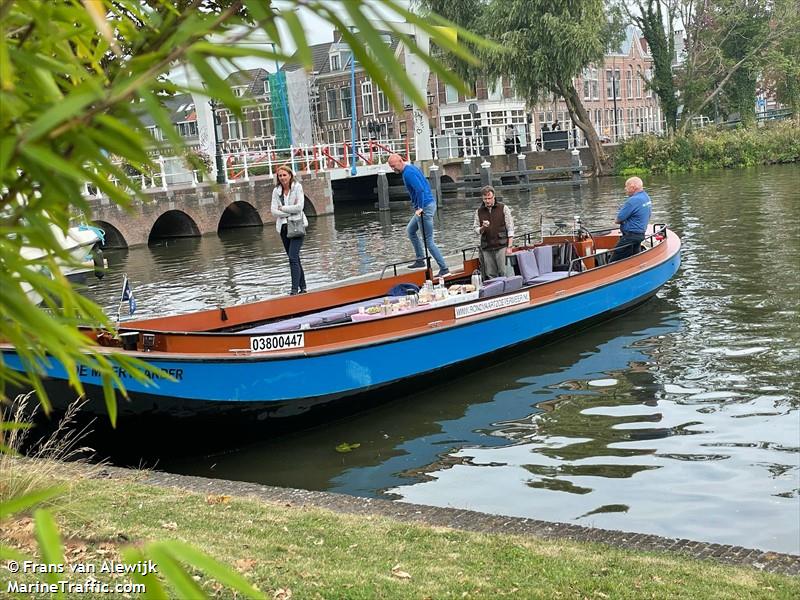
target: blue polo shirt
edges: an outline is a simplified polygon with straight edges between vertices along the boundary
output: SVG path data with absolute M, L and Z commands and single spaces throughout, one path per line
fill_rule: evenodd
M 411 197 L 412 206 L 417 210 L 435 201 L 429 184 L 427 180 L 420 169 L 414 165 L 407 163 L 403 169 L 402 174 L 403 181 Z
M 644 234 L 646 230 L 651 214 L 652 201 L 647 193 L 642 190 L 630 196 L 618 212 L 617 219 L 620 223 L 620 229 L 623 234 Z

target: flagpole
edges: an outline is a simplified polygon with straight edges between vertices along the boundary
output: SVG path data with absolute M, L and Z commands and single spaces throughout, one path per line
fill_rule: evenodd
M 127 273 L 123 273 L 123 279 L 122 290 L 117 312 L 116 317 L 116 325 L 118 326 L 120 322 L 121 316 L 121 308 L 124 301 L 124 297 L 126 286 L 127 288 L 128 278 Z

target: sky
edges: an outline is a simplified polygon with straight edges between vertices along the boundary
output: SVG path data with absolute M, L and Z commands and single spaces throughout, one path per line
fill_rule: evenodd
M 308 42 L 311 45 L 332 41 L 333 37 L 333 26 L 325 20 L 305 8 L 297 9 L 297 14 L 303 25 Z M 273 73 L 276 69 L 275 62 L 266 60 L 262 58 L 249 58 L 247 59 L 239 59 L 236 64 L 241 69 L 251 69 L 261 67 Z M 270 42 L 264 35 L 260 37 L 252 38 L 246 43 L 242 42 L 242 46 L 249 46 L 270 50 Z M 325 0 L 326 4 L 331 5 L 339 16 L 345 23 L 349 22 L 346 12 L 341 6 L 342 2 L 338 0 Z M 174 82 L 184 83 L 187 78 L 184 67 L 178 67 L 170 75 Z M 224 66 L 218 64 L 214 66 L 221 76 L 225 76 L 234 70 L 229 65 Z M 384 15 L 388 17 L 392 14 L 385 10 L 381 10 L 381 5 L 371 0 L 366 0 L 366 4 L 371 4 Z M 284 27 L 279 27 L 282 39 L 289 39 L 288 30 Z M 288 52 L 294 52 L 294 44 L 288 44 L 283 47 Z M 288 3 L 275 2 L 277 8 L 287 7 Z M 408 7 L 410 0 L 400 0 L 400 3 Z

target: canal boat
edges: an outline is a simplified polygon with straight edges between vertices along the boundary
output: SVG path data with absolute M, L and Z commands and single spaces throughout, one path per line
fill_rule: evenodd
M 632 309 L 654 295 L 676 272 L 680 264 L 681 239 L 664 224 L 651 226 L 639 253 L 613 263 L 610 259 L 620 231 L 591 232 L 578 227 L 566 234 L 518 236 L 511 260 L 515 275 L 482 282 L 477 279 L 479 264 L 475 249 L 462 249 L 462 264 L 441 281 L 430 282 L 430 269 L 410 271 L 400 264 L 386 266 L 381 274 L 295 295 L 190 313 L 128 321 L 116 333 L 84 329 L 104 353 L 120 352 L 142 359 L 151 366 L 142 382 L 117 369 L 130 398 L 119 401 L 119 414 L 185 419 L 191 417 L 219 422 L 220 416 L 237 416 L 258 423 L 327 413 L 332 407 L 350 412 L 430 383 L 446 383 L 445 376 L 464 368 L 472 370 L 506 359 L 523 350 Z M 55 406 L 74 399 L 64 367 L 53 361 L 45 366 L 46 385 Z M 87 389 L 89 410 L 104 411 L 100 376 L 82 365 L 75 374 Z M 19 370 L 25 369 L 13 346 L 0 345 L 6 365 Z

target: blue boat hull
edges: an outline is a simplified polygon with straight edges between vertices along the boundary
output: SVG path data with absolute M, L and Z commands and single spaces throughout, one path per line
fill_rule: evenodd
M 149 387 L 120 373 L 130 396 L 130 402 L 120 401 L 120 414 L 177 417 L 219 417 L 221 413 L 242 416 L 253 422 L 280 420 L 287 417 L 312 416 L 323 408 L 341 408 L 343 404 L 351 410 L 419 388 L 424 379 L 441 380 L 444 373 L 487 364 L 486 355 L 500 353 L 504 359 L 537 343 L 542 343 L 631 309 L 656 293 L 676 272 L 681 263 L 679 251 L 664 262 L 609 284 L 544 304 L 430 331 L 420 335 L 331 352 L 288 358 L 253 356 L 229 357 L 215 361 L 199 358 L 145 357 L 153 366 L 170 372 L 177 380 L 152 379 Z M 67 391 L 63 366 L 55 365 L 48 371 L 48 386 L 55 406 L 73 399 L 74 392 Z M 88 409 L 103 412 L 99 377 L 84 370 L 78 373 L 91 399 Z M 4 358 L 11 367 L 20 366 L 16 354 L 4 352 Z

